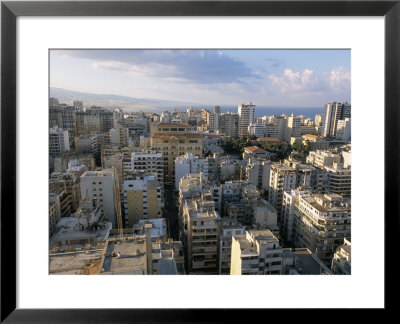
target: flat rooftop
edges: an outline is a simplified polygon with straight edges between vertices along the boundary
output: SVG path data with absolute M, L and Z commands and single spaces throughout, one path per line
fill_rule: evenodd
M 138 239 L 134 239 L 122 241 L 112 241 L 108 242 L 106 253 L 103 266 L 104 272 L 100 273 L 105 275 L 124 274 L 136 274 L 141 275 L 146 274 L 147 269 L 146 264 L 146 248 L 145 239 L 140 238 Z M 119 257 L 112 255 L 118 255 L 119 252 Z

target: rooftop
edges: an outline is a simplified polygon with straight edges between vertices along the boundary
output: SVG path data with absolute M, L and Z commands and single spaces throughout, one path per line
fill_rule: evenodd
M 146 249 L 145 238 L 137 238 L 121 241 L 117 240 L 108 242 L 106 253 L 103 266 L 104 270 L 103 274 L 146 274 L 147 269 L 146 264 Z
M 191 126 L 187 123 L 161 123 L 157 125 L 159 126 L 158 127 L 166 128 L 169 127 L 189 127 Z
M 245 151 L 253 153 L 266 153 L 268 152 L 256 146 L 248 146 L 250 147 L 245 147 Z
M 188 139 L 197 138 L 199 139 L 203 137 L 202 135 L 193 133 L 186 133 L 185 135 L 171 134 L 166 134 L 156 133 L 151 136 L 151 138 L 168 139 L 176 138 L 177 139 Z
M 273 137 L 261 137 L 257 139 L 257 142 L 279 142 L 281 141 L 277 138 Z

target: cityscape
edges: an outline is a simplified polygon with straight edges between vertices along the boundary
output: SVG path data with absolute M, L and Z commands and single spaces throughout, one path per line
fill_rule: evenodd
M 278 50 L 50 50 L 49 135 L 49 274 L 78 275 L 351 275 L 351 138 L 350 51 L 296 50 Z

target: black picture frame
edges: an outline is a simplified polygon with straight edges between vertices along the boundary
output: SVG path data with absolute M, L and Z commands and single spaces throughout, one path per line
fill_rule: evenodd
M 114 322 L 119 323 L 132 322 L 137 323 L 152 322 L 224 322 L 235 318 L 242 311 L 237 309 L 219 309 L 210 316 L 209 311 L 190 309 L 41 309 L 16 309 L 16 189 L 16 162 L 16 31 L 16 19 L 20 16 L 385 16 L 385 22 L 385 187 L 385 309 L 391 309 L 394 303 L 389 297 L 396 286 L 397 276 L 387 263 L 396 258 L 395 243 L 391 240 L 399 234 L 399 174 L 400 70 L 400 0 L 384 1 L 284 1 L 259 1 L 93 1 L 2 1 L 1 6 L 1 321 L 7 323 L 103 323 Z M 252 317 L 257 318 L 262 310 L 252 310 Z

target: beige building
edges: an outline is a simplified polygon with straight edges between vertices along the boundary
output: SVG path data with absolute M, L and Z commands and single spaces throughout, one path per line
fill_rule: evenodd
M 251 231 L 246 231 L 246 238 L 240 238 L 232 237 L 231 267 L 230 274 L 233 275 L 269 275 L 267 274 L 277 275 L 282 274 L 282 248 L 279 244 L 278 238 L 269 230 L 255 230 Z
M 124 213 L 125 217 L 124 221 L 127 227 L 131 227 L 140 220 L 145 219 L 154 219 L 162 217 L 161 210 L 161 187 L 155 176 L 137 176 L 133 175 L 131 179 L 125 180 L 123 185 L 124 195 Z
M 215 209 L 215 204 L 210 193 L 203 193 L 201 197 L 195 200 L 193 199 L 185 200 L 183 208 L 183 242 L 186 253 L 187 268 L 189 273 L 196 274 L 218 274 L 219 259 L 218 257 L 219 251 L 220 229 L 220 218 L 219 214 Z
M 165 183 L 173 183 L 175 179 L 175 157 L 189 153 L 202 157 L 203 155 L 202 135 L 189 132 L 189 125 L 186 123 L 162 123 L 158 125 L 157 132 L 151 136 L 151 147 L 156 150 L 163 153 L 162 154 L 164 161 L 164 179 Z
M 241 238 L 245 238 L 246 232 L 243 226 L 229 218 L 223 218 L 221 224 L 220 246 L 219 257 L 219 275 L 223 274 L 228 275 L 230 274 L 231 254 L 232 244 L 232 237 Z
M 296 247 L 306 247 L 318 256 L 319 259 L 324 262 L 327 266 L 331 266 L 333 256 L 339 246 L 343 244 L 345 238 L 351 238 L 351 209 L 350 200 L 336 194 L 316 194 L 307 193 L 300 194 L 298 199 L 295 203 L 293 231 L 294 243 Z
M 336 251 L 333 257 L 331 267 L 333 273 L 335 274 L 339 274 L 350 275 L 351 273 L 351 243 L 350 239 L 344 239 L 344 244 L 339 247 Z

